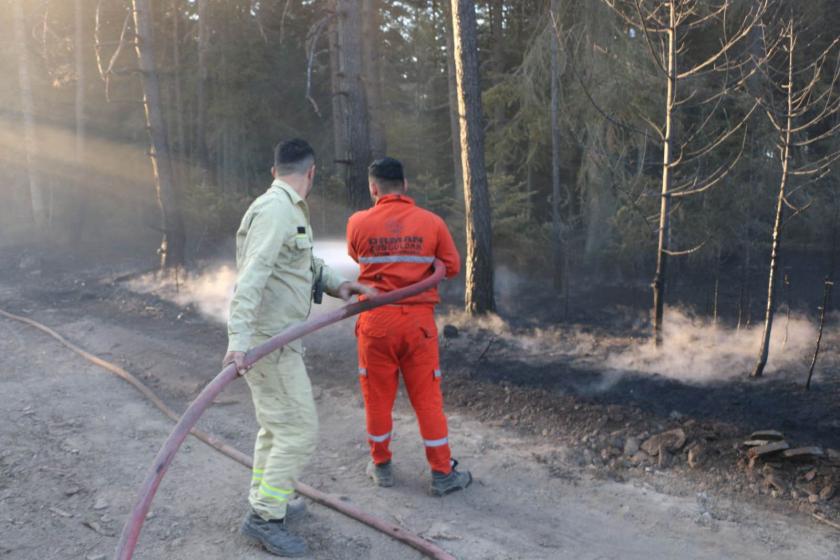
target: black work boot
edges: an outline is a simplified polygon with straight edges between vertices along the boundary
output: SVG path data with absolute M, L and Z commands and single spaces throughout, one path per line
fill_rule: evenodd
M 367 464 L 366 473 L 374 482 L 377 486 L 384 487 L 392 487 L 394 484 L 394 478 L 390 460 L 389 462 L 377 465 L 372 460 Z
M 302 497 L 298 496 L 288 501 L 286 510 L 285 521 L 292 521 L 305 515 L 307 511 L 307 507 L 306 503 Z
M 269 552 L 275 555 L 285 557 L 301 557 L 307 553 L 307 547 L 305 541 L 300 537 L 288 531 L 283 520 L 275 520 L 267 521 L 263 519 L 256 513 L 251 511 L 245 519 L 240 529 L 241 534 L 257 541 Z
M 433 496 L 442 497 L 452 492 L 465 489 L 472 483 L 472 477 L 469 471 L 460 472 L 456 470 L 458 463 L 454 458 L 452 461 L 452 468 L 450 472 L 446 474 L 436 471 L 432 471 L 432 480 L 430 488 L 430 492 Z

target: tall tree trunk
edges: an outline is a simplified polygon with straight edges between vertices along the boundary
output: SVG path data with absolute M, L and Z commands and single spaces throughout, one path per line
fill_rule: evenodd
M 371 157 L 368 104 L 363 77 L 362 11 L 362 0 L 337 0 L 338 53 L 339 73 L 342 84 L 339 94 L 345 97 L 346 121 L 347 125 L 346 146 L 348 148 L 346 184 L 350 206 L 354 209 L 363 209 L 370 206 L 367 170 Z
M 346 183 L 348 174 L 349 157 L 347 143 L 347 134 L 348 126 L 346 120 L 347 115 L 346 104 L 346 98 L 342 90 L 343 82 L 341 71 L 340 49 L 337 18 L 333 18 L 328 32 L 331 76 L 331 88 L 332 116 L 334 140 L 334 160 L 337 175 Z M 338 10 L 334 2 L 331 9 Z
M 381 0 L 363 0 L 363 29 L 362 34 L 364 89 L 367 100 L 367 110 L 370 117 L 370 138 L 369 142 L 372 158 L 377 159 L 385 156 L 387 147 L 383 117 L 383 91 L 381 51 L 379 47 L 381 43 Z
M 561 187 L 560 180 L 560 146 L 561 140 L 559 122 L 559 91 L 560 87 L 559 66 L 559 29 L 555 29 L 552 34 L 550 52 L 551 92 L 551 136 L 552 194 L 552 226 L 553 280 L 554 288 L 559 292 L 563 287 L 563 248 L 562 237 L 563 231 L 560 208 Z M 560 0 L 551 0 L 552 21 L 557 21 L 560 5 Z
M 29 186 L 31 213 L 35 230 L 34 237 L 39 240 L 44 237 L 48 223 L 48 214 L 44 191 L 37 163 L 37 144 L 34 120 L 34 106 L 26 37 L 26 23 L 23 10 L 22 0 L 11 0 L 12 21 L 18 57 L 18 73 L 20 93 L 22 118 L 24 131 L 24 147 Z
M 504 8 L 504 0 L 492 0 L 489 7 L 490 11 L 490 15 L 492 46 L 492 66 L 494 75 L 493 82 L 498 83 L 504 79 L 505 66 L 504 61 L 504 46 L 505 46 L 503 34 Z M 505 118 L 505 109 L 503 104 L 498 103 L 495 108 L 493 117 L 494 125 L 498 128 L 503 127 Z M 500 157 L 494 168 L 495 173 L 504 173 L 504 160 Z
M 668 3 L 669 9 L 669 25 L 667 35 L 668 52 L 667 57 L 667 85 L 665 119 L 665 134 L 663 146 L 663 154 L 662 177 L 656 271 L 652 286 L 653 290 L 653 327 L 655 343 L 658 347 L 663 343 L 663 327 L 665 288 L 667 273 L 668 254 L 670 250 L 671 174 L 671 166 L 673 158 L 673 115 L 676 98 L 676 82 L 677 78 L 676 65 L 676 52 L 677 36 L 675 6 L 673 1 Z
M 206 183 L 211 166 L 207 141 L 206 125 L 207 121 L 207 90 L 209 74 L 208 67 L 209 35 L 209 13 L 208 6 L 209 0 L 197 0 L 198 14 L 198 26 L 197 57 L 198 69 L 196 99 L 195 147 L 197 160 L 199 164 L 202 184 Z
M 453 184 L 456 197 L 463 197 L 463 171 L 461 165 L 460 129 L 458 110 L 458 93 L 455 67 L 451 10 L 451 4 L 445 8 L 445 27 L 447 66 L 448 91 L 450 126 L 453 169 Z
M 84 191 L 81 185 L 82 171 L 85 167 L 86 129 L 86 117 L 85 113 L 86 101 L 86 74 L 84 53 L 86 48 L 84 16 L 84 0 L 74 0 L 74 60 L 76 77 L 75 100 L 75 163 L 77 168 L 76 179 L 77 183 L 73 191 L 75 199 L 71 202 L 75 210 L 72 220 L 72 226 L 71 237 L 77 243 L 81 237 L 84 226 L 86 214 L 86 203 L 84 197 Z
M 76 76 L 75 107 L 75 155 L 77 164 L 81 167 L 84 157 L 86 133 L 85 106 L 85 92 L 86 80 L 84 51 L 85 47 L 84 32 L 84 0 L 75 0 L 74 11 L 74 22 L 75 26 L 74 43 L 75 66 Z
M 789 178 L 791 140 L 794 110 L 793 104 L 794 88 L 793 76 L 795 41 L 795 36 L 791 25 L 789 37 L 788 52 L 788 80 L 786 89 L 787 101 L 787 111 L 785 125 L 782 138 L 781 155 L 781 175 L 774 220 L 771 249 L 764 327 L 756 365 L 752 373 L 752 377 L 762 377 L 768 359 L 771 334 L 776 305 L 775 290 L 782 230 L 784 223 L 784 214 L 786 189 Z
M 491 213 L 484 154 L 484 137 L 479 80 L 479 71 L 475 3 L 469 0 L 452 0 L 452 22 L 460 123 L 461 155 L 464 182 L 466 234 L 467 241 L 465 306 L 468 313 L 474 315 L 495 311 Z
M 177 149 L 172 150 L 182 157 L 185 152 L 185 143 L 184 110 L 182 86 L 180 42 L 181 40 L 181 29 L 180 31 L 181 14 L 179 10 L 179 0 L 172 0 L 172 31 L 173 37 L 172 52 L 174 70 L 173 80 L 175 111 Z M 180 180 L 182 174 L 176 172 L 176 177 Z
M 146 124 L 151 144 L 150 156 L 158 203 L 162 218 L 163 239 L 160 249 L 162 267 L 171 268 L 185 264 L 185 233 L 177 188 L 174 181 L 172 166 L 162 109 L 160 85 L 155 61 L 153 29 L 153 19 L 150 0 L 132 0 L 136 39 L 136 51 L 143 84 L 143 101 L 145 110 Z

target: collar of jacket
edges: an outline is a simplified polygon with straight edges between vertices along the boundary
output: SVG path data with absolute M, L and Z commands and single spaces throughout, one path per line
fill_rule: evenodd
M 305 203 L 305 201 L 290 185 L 283 181 L 279 179 L 275 179 L 272 183 L 271 188 L 275 188 L 286 193 L 290 198 L 293 204 L 298 204 Z
M 410 197 L 404 194 L 388 194 L 379 198 L 377 202 L 376 201 L 376 206 L 395 202 L 399 202 L 414 205 L 415 201 Z

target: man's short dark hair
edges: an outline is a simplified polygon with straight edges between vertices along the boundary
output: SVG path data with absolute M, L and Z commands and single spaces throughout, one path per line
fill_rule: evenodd
M 370 164 L 368 171 L 369 177 L 375 179 L 384 192 L 400 192 L 404 189 L 405 177 L 402 163 L 398 160 L 390 157 L 386 157 L 377 160 Z
M 305 174 L 315 162 L 315 152 L 309 143 L 302 139 L 297 138 L 278 143 L 274 152 L 274 165 L 279 175 Z

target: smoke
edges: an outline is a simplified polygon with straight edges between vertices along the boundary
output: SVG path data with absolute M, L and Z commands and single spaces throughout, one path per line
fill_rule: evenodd
M 764 324 L 738 329 L 714 323 L 711 319 L 698 317 L 685 310 L 673 308 L 666 312 L 664 324 L 664 344 L 658 348 L 648 334 L 648 325 L 641 314 L 636 319 L 636 327 L 628 328 L 626 334 L 610 334 L 601 329 L 576 325 L 531 329 L 517 329 L 495 314 L 474 318 L 460 312 L 450 312 L 439 317 L 440 324 L 451 324 L 468 332 L 483 331 L 504 342 L 495 346 L 495 356 L 514 359 L 549 368 L 553 365 L 563 364 L 579 370 L 597 371 L 604 374 L 599 387 L 589 387 L 594 391 L 607 389 L 625 375 L 657 375 L 689 383 L 698 384 L 744 378 L 754 367 Z M 769 374 L 801 373 L 812 356 L 816 335 L 816 325 L 805 317 L 794 315 L 789 320 L 781 313 L 776 316 L 771 338 L 770 355 L 765 372 Z
M 177 277 L 173 274 L 162 275 L 157 273 L 152 273 L 127 282 L 130 290 L 143 294 L 152 294 L 183 307 L 193 307 L 206 317 L 220 323 L 227 323 L 229 307 L 236 281 L 236 271 L 232 265 L 223 264 L 211 267 L 202 272 L 184 274 Z
M 480 331 L 491 334 L 499 342 L 487 358 L 492 364 L 492 354 L 549 368 L 556 363 L 603 373 L 607 385 L 627 374 L 659 375 L 688 383 L 704 383 L 745 377 L 754 365 L 764 324 L 737 329 L 712 322 L 709 318 L 699 317 L 683 309 L 671 308 L 666 311 L 664 323 L 664 344 L 657 348 L 648 335 L 649 328 L 643 314 L 634 315 L 633 320 L 616 310 L 616 321 L 629 326 L 624 332 L 574 324 L 537 328 L 516 328 L 496 314 L 473 318 L 457 310 L 439 316 L 439 325 L 451 324 L 468 333 Z M 181 306 L 191 306 L 210 319 L 225 324 L 236 280 L 236 272 L 233 263 L 220 263 L 177 279 L 171 275 L 163 277 L 151 274 L 129 282 L 129 288 L 140 293 L 153 294 Z M 816 336 L 816 326 L 804 316 L 792 315 L 789 321 L 784 314 L 778 313 L 774 322 L 767 373 L 801 372 L 811 357 Z M 358 276 L 358 266 L 347 256 L 344 240 L 334 239 L 316 242 L 315 254 L 348 280 Z M 519 283 L 512 274 L 503 274 L 504 284 Z M 324 311 L 341 303 L 326 297 Z M 831 338 L 839 333 L 827 332 L 826 337 Z
M 605 364 L 608 368 L 626 371 L 658 374 L 689 382 L 708 382 L 742 377 L 753 369 L 763 332 L 763 323 L 746 328 L 736 329 L 715 324 L 708 319 L 694 316 L 683 310 L 673 309 L 665 315 L 663 347 L 657 348 L 652 340 L 609 353 L 606 357 Z M 816 326 L 803 316 L 791 316 L 790 321 L 782 314 L 777 314 L 771 337 L 769 358 L 765 372 L 776 373 L 793 370 L 800 372 L 812 352 L 816 336 Z
M 151 273 L 128 282 L 129 289 L 138 293 L 151 294 L 184 307 L 191 306 L 197 310 L 204 316 L 219 323 L 226 323 L 237 277 L 234 263 L 222 263 L 209 266 L 200 271 L 180 275 Z M 358 266 L 346 255 L 346 246 L 343 240 L 316 241 L 314 253 L 341 276 L 348 279 L 355 279 L 358 275 Z M 331 298 L 324 297 L 325 304 Z

